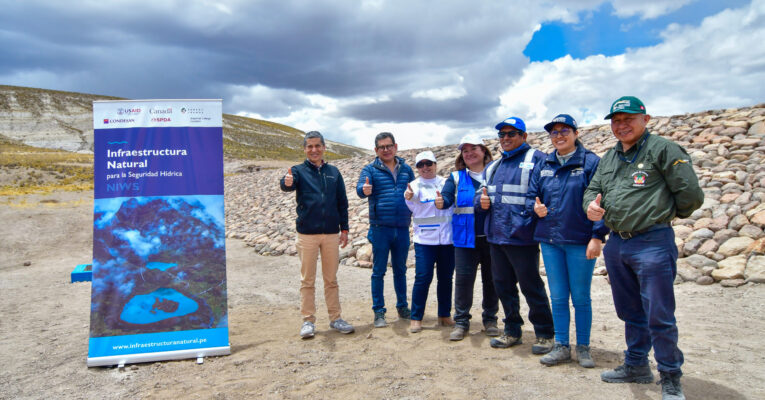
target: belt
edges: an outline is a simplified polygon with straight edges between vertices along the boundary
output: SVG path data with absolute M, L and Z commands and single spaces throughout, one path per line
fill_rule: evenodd
M 671 227 L 671 224 L 668 222 L 664 223 L 658 223 L 648 227 L 648 228 L 642 230 L 630 232 L 618 231 L 613 231 L 613 233 L 617 234 L 621 239 L 626 240 L 630 239 L 644 233 L 664 228 Z

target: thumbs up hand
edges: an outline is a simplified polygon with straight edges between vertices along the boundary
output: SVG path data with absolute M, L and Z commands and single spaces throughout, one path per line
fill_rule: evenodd
M 587 217 L 592 221 L 600 221 L 603 217 L 605 213 L 605 209 L 601 208 L 600 206 L 602 195 L 599 193 L 594 200 L 589 203 L 587 210 Z
M 406 200 L 410 200 L 412 199 L 414 194 L 413 189 L 412 189 L 410 184 L 407 184 L 407 188 L 405 192 L 404 191 L 404 196 Z
M 363 186 L 362 185 L 362 190 L 365 196 L 370 196 L 372 193 L 373 186 L 369 183 L 369 177 L 366 177 L 366 180 Z
M 485 186 L 482 190 L 482 193 L 480 199 L 480 204 L 482 209 L 487 210 L 490 208 L 491 204 L 491 200 L 487 193 L 487 190 Z
M 284 177 L 284 185 L 287 187 L 292 187 L 294 180 L 292 173 L 291 168 L 289 168 L 287 173 Z
M 534 212 L 541 218 L 545 217 L 546 216 L 548 212 L 547 208 L 545 204 L 541 203 L 539 197 L 536 197 L 535 200 L 534 208 Z
M 436 191 L 436 197 L 434 201 L 435 205 L 437 209 L 442 209 L 444 205 L 444 200 L 440 192 L 441 191 Z

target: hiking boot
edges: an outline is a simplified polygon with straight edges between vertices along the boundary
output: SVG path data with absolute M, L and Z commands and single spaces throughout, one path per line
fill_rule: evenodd
M 385 317 L 385 312 L 381 311 L 376 311 L 378 312 L 375 312 L 374 322 L 373 324 L 375 328 L 379 328 L 386 327 L 387 323 Z
M 625 364 L 623 364 L 610 371 L 603 372 L 601 375 L 601 379 L 606 382 L 615 383 L 651 383 L 654 379 L 649 365 L 648 364 L 641 366 L 632 366 Z
M 501 337 L 495 338 L 490 341 L 490 346 L 494 348 L 507 348 L 522 343 L 521 337 L 517 337 L 506 335 L 508 334 L 503 334 Z
M 570 362 L 571 360 L 570 347 L 563 345 L 559 343 L 555 343 L 551 351 L 539 359 L 541 363 L 548 366 L 552 366 L 556 365 L 560 363 Z
M 449 340 L 453 341 L 459 341 L 463 339 L 468 329 L 463 326 L 457 325 L 455 327 L 450 334 Z
M 585 345 L 577 345 L 576 350 L 577 358 L 579 365 L 585 368 L 594 368 L 595 364 L 590 354 L 590 350 L 589 346 Z
M 418 333 L 422 331 L 422 321 L 412 320 L 410 321 L 410 325 L 409 332 L 412 333 Z
M 405 319 L 411 319 L 411 312 L 409 308 L 407 307 L 397 307 L 397 311 L 400 318 Z
M 554 342 L 552 338 L 544 338 L 536 337 L 536 341 L 532 347 L 532 353 L 536 355 L 545 354 L 550 352 L 553 348 Z
M 337 320 L 333 321 L 330 323 L 330 327 L 336 330 L 341 333 L 346 334 L 348 334 L 354 332 L 354 327 L 339 317 Z
M 496 337 L 500 335 L 500 332 L 497 326 L 497 322 L 495 321 L 485 322 L 484 327 L 485 335 L 489 337 Z
M 449 327 L 455 326 L 455 324 L 454 320 L 450 317 L 438 317 L 438 326 L 442 326 Z
M 685 398 L 680 381 L 681 373 L 674 373 L 662 372 L 660 371 L 661 380 L 656 384 L 661 384 L 662 390 L 662 400 L 685 400 Z
M 300 332 L 300 334 L 301 338 L 306 339 L 314 337 L 315 333 L 315 327 L 313 323 L 309 321 L 305 321 L 302 325 Z

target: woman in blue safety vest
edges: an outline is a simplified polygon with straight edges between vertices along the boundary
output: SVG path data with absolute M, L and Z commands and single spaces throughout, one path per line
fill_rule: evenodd
M 485 214 L 474 214 L 473 200 L 476 192 L 482 183 L 481 174 L 486 166 L 492 161 L 491 153 L 478 135 L 465 135 L 458 146 L 460 153 L 455 162 L 455 171 L 448 177 L 442 191 L 442 201 L 437 200 L 436 206 L 444 209 L 455 206 L 452 222 L 452 231 L 454 247 L 456 272 L 455 281 L 455 327 L 450 336 L 450 340 L 462 340 L 469 330 L 471 316 L 469 312 L 473 301 L 473 290 L 479 263 L 481 268 L 483 295 L 482 306 L 483 310 L 482 317 L 485 332 L 487 336 L 499 336 L 497 325 L 498 299 L 494 288 L 491 270 L 491 260 L 489 247 L 484 230 Z
M 579 140 L 576 121 L 568 114 L 560 114 L 544 127 L 549 135 L 555 150 L 547 156 L 542 168 L 537 169 L 531 179 L 526 201 L 526 209 L 535 213 L 538 219 L 533 238 L 540 242 L 550 293 L 555 335 L 555 343 L 551 352 L 541 358 L 540 363 L 547 365 L 554 365 L 571 360 L 569 337 L 570 314 L 569 309 L 569 297 L 575 309 L 576 349 L 577 358 L 580 365 L 587 368 L 595 367 L 589 349 L 592 314 L 590 290 L 593 270 L 605 236 L 609 231 L 602 221 L 594 223 L 587 218 L 582 206 L 584 192 L 595 173 L 600 159 L 597 155 L 584 148 Z

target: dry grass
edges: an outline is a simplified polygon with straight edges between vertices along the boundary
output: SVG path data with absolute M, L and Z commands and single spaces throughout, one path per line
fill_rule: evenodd
M 21 144 L 0 137 L 0 196 L 5 196 L 38 193 L 48 193 L 61 190 L 66 191 L 93 190 L 93 155 L 76 153 L 59 150 L 42 149 Z

